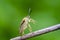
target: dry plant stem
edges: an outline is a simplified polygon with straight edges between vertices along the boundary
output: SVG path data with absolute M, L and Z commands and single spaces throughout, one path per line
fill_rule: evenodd
M 12 40 L 18 40 L 27 39 L 33 37 L 44 34 L 50 32 L 60 29 L 60 24 L 56 24 L 58 25 L 50 26 L 50 27 L 39 30 L 38 30 L 34 32 L 32 32 L 22 36 L 23 37 L 19 36 L 11 39 Z

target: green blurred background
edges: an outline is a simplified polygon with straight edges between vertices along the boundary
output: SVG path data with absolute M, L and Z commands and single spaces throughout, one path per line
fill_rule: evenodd
M 59 24 L 60 22 L 60 0 L 0 0 L 0 40 L 8 40 L 14 37 L 19 36 L 19 28 L 21 20 L 27 15 L 28 15 L 28 10 L 26 9 L 30 7 L 32 9 L 31 18 L 34 18 L 32 19 L 36 20 L 37 23 L 35 25 L 31 23 L 32 29 L 34 31 L 44 28 L 45 28 L 49 26 L 56 25 L 54 24 Z M 56 30 L 58 31 L 51 32 L 40 36 L 37 36 L 26 40 L 60 40 L 60 30 Z M 28 29 L 24 32 L 27 33 L 29 32 Z

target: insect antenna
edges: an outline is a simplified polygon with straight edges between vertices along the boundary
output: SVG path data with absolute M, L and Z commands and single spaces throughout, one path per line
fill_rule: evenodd
M 31 8 L 28 8 L 28 16 L 32 15 L 31 14 Z

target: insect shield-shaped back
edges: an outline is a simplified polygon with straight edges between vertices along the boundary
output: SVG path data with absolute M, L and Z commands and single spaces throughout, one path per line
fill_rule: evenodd
M 31 17 L 27 16 L 24 18 L 23 19 L 20 26 L 20 34 L 23 35 L 24 35 L 24 31 L 27 27 L 27 26 L 29 23 L 30 18 Z

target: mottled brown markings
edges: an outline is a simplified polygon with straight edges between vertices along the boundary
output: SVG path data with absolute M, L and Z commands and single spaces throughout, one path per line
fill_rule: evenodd
M 21 24 L 22 25 L 25 21 L 24 19 Z

